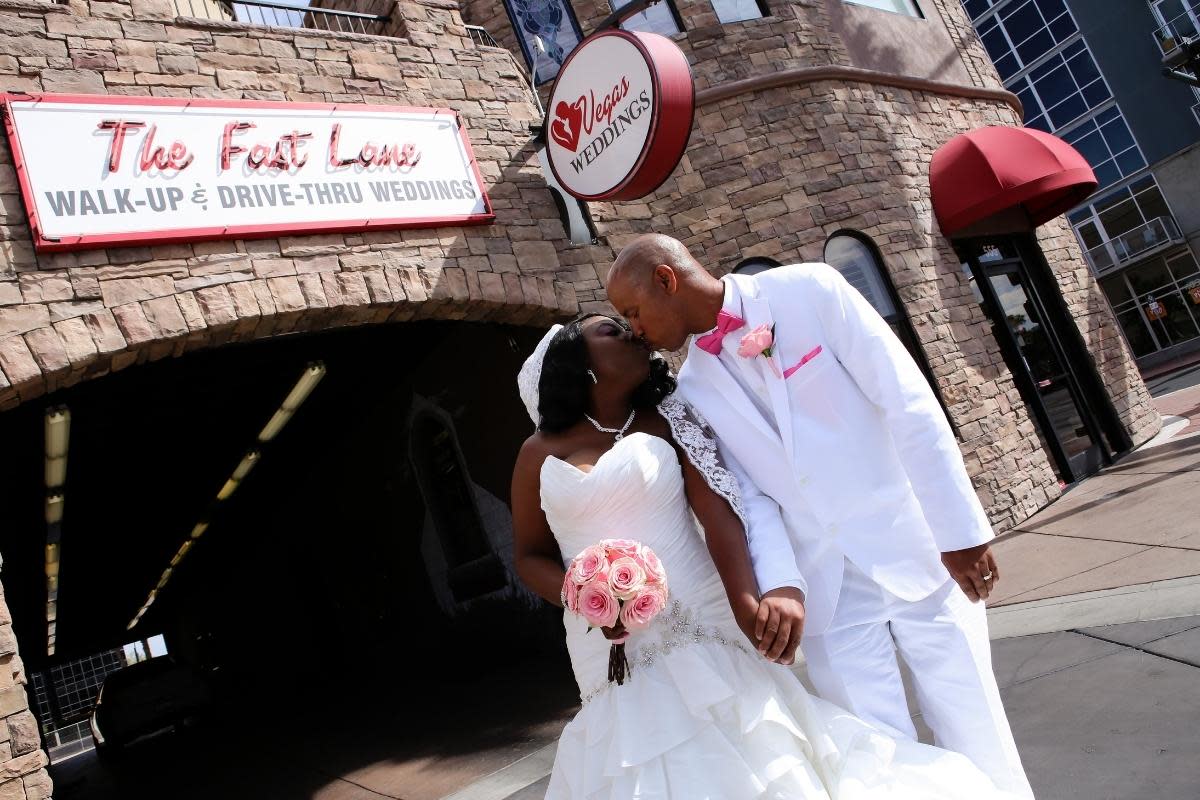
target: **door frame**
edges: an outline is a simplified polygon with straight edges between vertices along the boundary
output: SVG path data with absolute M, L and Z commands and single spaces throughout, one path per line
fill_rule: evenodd
M 1067 483 L 1074 483 L 1084 476 L 1076 474 L 1053 426 L 1032 375 L 1027 368 L 1016 337 L 1003 314 L 997 295 L 988 278 L 988 267 L 980 262 L 978 252 L 983 244 L 1005 241 L 1014 245 L 1018 258 L 1007 260 L 1028 284 L 1030 299 L 1040 311 L 1051 345 L 1062 362 L 1070 388 L 1082 420 L 1098 450 L 1102 465 L 1110 465 L 1116 457 L 1132 449 L 1132 440 L 1123 426 L 1063 297 L 1052 271 L 1032 232 L 958 240 L 954 243 L 963 262 L 967 265 L 984 300 L 984 309 L 1014 381 L 1028 408 L 1037 421 L 1051 455 Z

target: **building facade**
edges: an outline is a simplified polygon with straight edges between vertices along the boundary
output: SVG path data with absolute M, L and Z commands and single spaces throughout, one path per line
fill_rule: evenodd
M 1165 60 L 1188 39 L 1197 40 L 1200 3 L 1175 0 L 1134 3 L 1103 0 L 963 0 L 1005 86 L 1019 95 L 1026 110 L 1024 124 L 1059 135 L 1086 155 L 1101 184 L 1094 195 L 1067 215 L 1090 267 L 1098 278 L 1141 367 L 1152 372 L 1200 354 L 1200 107 L 1200 86 L 1189 86 L 1186 74 L 1163 75 Z
M 239 6 L 190 0 L 0 0 L 0 85 L 13 92 L 446 107 L 459 113 L 496 217 L 489 225 L 284 236 L 46 252 L 35 249 L 9 144 L 0 152 L 0 419 L 71 403 L 170 362 L 181 370 L 271 341 L 296 351 L 352 327 L 382 338 L 406 331 L 457 330 L 421 352 L 421 375 L 396 406 L 375 402 L 371 414 L 412 451 L 412 469 L 396 479 L 417 513 L 410 529 L 438 606 L 451 613 L 475 596 L 510 593 L 503 480 L 527 431 L 515 393 L 515 366 L 548 324 L 585 311 L 609 311 L 603 276 L 618 249 L 641 232 L 664 232 L 681 239 L 717 275 L 752 257 L 834 263 L 884 314 L 918 361 L 946 409 L 982 503 L 998 530 L 1009 529 L 1055 499 L 1064 487 L 1157 433 L 1160 423 L 1116 318 L 1066 219 L 1033 222 L 1018 203 L 1017 222 L 983 219 L 948 236 L 939 225 L 929 166 L 943 145 L 976 129 L 1018 127 L 1033 106 L 1006 89 L 958 0 L 661 0 L 623 25 L 670 35 L 693 65 L 697 110 L 689 148 L 676 171 L 657 191 L 640 201 L 582 207 L 552 190 L 540 161 L 542 111 L 527 76 L 544 89 L 572 48 L 614 12 L 604 0 L 410 0 L 314 3 L 309 12 L 243 17 Z M 8 797 L 46 798 L 50 794 L 25 697 L 25 674 L 15 635 L 1 637 L 0 744 Z M 36 670 L 69 656 L 66 614 L 47 613 L 40 545 L 5 563 L 5 584 L 21 583 L 21 648 Z M 472 350 L 483 352 L 498 389 L 482 389 L 449 364 Z M 58 656 L 46 655 L 46 623 L 62 625 Z M 92 625 L 86 634 L 120 645 L 126 615 L 111 635 Z M 49 526 L 65 555 L 71 552 L 71 518 L 62 530 Z M 338 474 L 337 492 L 353 492 L 362 479 Z M 455 491 L 422 474 L 462 476 Z M 376 602 L 375 587 L 354 596 L 365 608 Z M 37 517 L 43 497 L 18 499 Z M 156 609 L 142 623 L 171 628 Z M 426 457 L 419 443 L 445 447 L 438 458 Z M 347 574 L 370 559 L 345 557 Z M 24 525 L 8 536 L 44 536 Z

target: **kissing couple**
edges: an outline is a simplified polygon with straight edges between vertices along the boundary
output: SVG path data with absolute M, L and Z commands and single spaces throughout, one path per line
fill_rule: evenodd
M 523 445 L 513 472 L 514 561 L 522 581 L 548 601 L 563 606 L 567 647 L 584 706 L 561 734 L 547 798 L 551 800 L 798 800 L 880 798 L 911 800 L 1012 800 L 1032 797 L 992 672 L 984 603 L 1000 574 L 987 544 L 993 536 L 944 413 L 919 368 L 879 314 L 833 267 L 797 263 L 751 276 L 714 277 L 674 238 L 648 234 L 621 251 L 607 278 L 608 296 L 624 319 L 590 314 L 548 332 L 520 371 L 519 391 L 537 430 Z M 564 583 L 579 554 L 617 537 L 656 554 L 671 589 L 660 614 L 632 631 L 617 620 L 593 632 L 565 595 Z M 898 660 L 911 671 L 917 704 L 938 746 L 918 744 Z M 613 642 L 620 642 L 631 673 L 624 681 L 609 680 Z M 809 693 L 789 668 L 800 649 L 818 697 Z M 679 351 L 692 337 L 677 379 L 655 351 Z

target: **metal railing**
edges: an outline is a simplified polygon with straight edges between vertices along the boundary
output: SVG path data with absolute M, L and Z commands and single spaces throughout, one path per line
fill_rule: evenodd
M 1159 217 L 1088 250 L 1085 255 L 1096 274 L 1101 276 L 1118 268 L 1166 247 L 1183 241 L 1175 221 L 1168 217 Z
M 382 35 L 389 21 L 390 16 L 370 14 L 266 0 L 240 0 L 234 3 L 223 0 L 175 0 L 176 12 L 181 16 L 275 27 L 311 29 L 335 32 Z
M 89 750 L 93 750 L 95 746 L 91 735 L 89 718 L 80 722 L 50 731 L 45 736 L 45 744 L 51 764 L 57 763 Z
M 1192 111 L 1196 119 L 1198 124 L 1200 124 L 1200 102 L 1199 102 L 1192 106 Z
M 1171 19 L 1157 29 L 1154 34 L 1156 42 L 1164 58 L 1169 58 L 1178 51 L 1185 48 L 1187 44 L 1200 38 L 1200 0 L 1193 0 L 1185 5 L 1185 9 L 1182 13 Z
M 495 47 L 499 48 L 501 46 L 490 33 L 490 32 L 481 26 L 471 25 L 465 25 L 468 33 L 473 41 L 480 46 Z

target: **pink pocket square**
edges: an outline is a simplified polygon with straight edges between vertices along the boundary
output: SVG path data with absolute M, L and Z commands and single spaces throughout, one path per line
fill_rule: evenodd
M 822 346 L 818 346 L 805 355 L 798 363 L 784 371 L 784 378 L 790 378 L 796 372 L 810 361 L 819 355 L 822 351 Z

